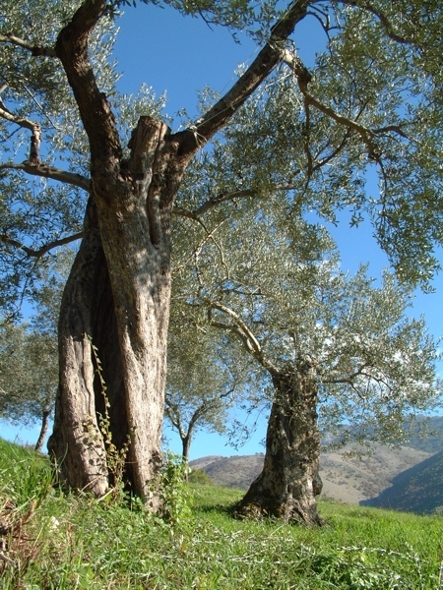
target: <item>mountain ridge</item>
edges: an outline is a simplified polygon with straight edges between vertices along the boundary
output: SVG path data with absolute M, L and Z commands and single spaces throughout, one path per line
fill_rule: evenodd
M 376 445 L 370 454 L 363 454 L 364 448 L 356 455 L 350 454 L 350 448 L 321 454 L 320 475 L 323 481 L 323 490 L 320 497 L 350 504 L 360 504 L 393 508 L 418 512 L 429 512 L 443 504 L 443 485 L 440 485 L 441 492 L 439 500 L 438 486 L 429 486 L 428 491 L 432 498 L 414 499 L 424 495 L 411 482 L 407 500 L 402 499 L 401 487 L 410 475 L 420 471 L 420 466 L 427 466 L 426 477 L 434 480 L 440 477 L 432 475 L 432 454 L 409 447 L 402 447 L 395 449 L 381 445 Z M 264 453 L 255 455 L 234 455 L 230 457 L 213 456 L 203 457 L 190 462 L 190 467 L 203 470 L 215 484 L 246 490 L 263 469 Z M 439 481 L 443 484 L 443 451 L 435 455 L 441 455 L 442 477 Z

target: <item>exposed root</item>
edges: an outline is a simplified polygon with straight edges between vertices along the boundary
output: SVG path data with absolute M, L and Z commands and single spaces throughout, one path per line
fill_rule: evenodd
M 320 517 L 315 509 L 307 510 L 302 510 L 295 502 L 292 506 L 280 505 L 267 505 L 258 501 L 250 500 L 246 501 L 243 499 L 235 508 L 234 513 L 234 517 L 239 519 L 258 520 L 272 518 L 282 520 L 289 524 L 293 524 L 322 527 L 327 523 Z

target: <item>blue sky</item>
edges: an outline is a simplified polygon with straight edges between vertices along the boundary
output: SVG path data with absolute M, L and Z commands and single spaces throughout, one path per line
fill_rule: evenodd
M 166 91 L 167 99 L 166 113 L 175 118 L 176 131 L 180 122 L 176 115 L 179 110 L 185 108 L 190 117 L 196 114 L 197 92 L 207 86 L 221 93 L 225 92 L 235 80 L 235 71 L 239 65 L 248 64 L 255 56 L 257 49 L 252 42 L 244 37 L 239 45 L 225 28 L 209 27 L 200 19 L 182 16 L 171 9 L 162 9 L 158 6 L 138 4 L 137 8 L 127 8 L 125 15 L 117 22 L 121 29 L 117 41 L 115 53 L 122 76 L 119 82 L 119 90 L 124 93 L 136 93 L 143 82 L 151 87 L 158 96 Z M 360 262 L 370 262 L 370 274 L 377 278 L 382 268 L 388 265 L 387 259 L 374 240 L 371 227 L 366 222 L 357 228 L 350 229 L 344 214 L 339 226 L 330 228 L 342 254 L 342 266 L 352 272 L 356 270 Z M 226 438 L 215 434 L 198 433 L 191 448 L 191 458 L 209 455 L 251 454 L 264 451 L 260 443 L 265 434 L 265 420 L 261 419 L 256 435 L 245 445 L 237 451 L 228 445 Z M 435 293 L 427 296 L 417 290 L 412 316 L 424 315 L 431 333 L 437 337 L 443 334 L 443 322 L 440 302 L 443 291 L 443 278 L 441 274 L 434 281 Z M 303 60 L 308 66 L 313 63 L 316 51 L 320 51 L 324 41 L 323 34 L 316 20 L 302 22 L 296 34 L 296 45 Z M 38 435 L 38 428 L 15 428 L 0 422 L 0 435 L 13 440 L 17 437 L 23 442 L 34 443 Z M 175 452 L 181 451 L 178 437 L 173 431 L 166 431 L 170 448 Z

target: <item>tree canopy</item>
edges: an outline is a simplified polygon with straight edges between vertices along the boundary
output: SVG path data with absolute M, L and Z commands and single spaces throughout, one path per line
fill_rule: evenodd
M 349 422 L 360 432 L 360 438 L 395 443 L 403 438 L 402 429 L 410 414 L 429 412 L 440 399 L 441 388 L 435 374 L 435 363 L 438 358 L 436 341 L 428 333 L 423 319 L 409 318 L 407 312 L 413 300 L 410 288 L 400 284 L 393 274 L 385 271 L 380 285 L 367 274 L 367 267 L 362 266 L 354 276 L 341 270 L 339 255 L 331 238 L 321 226 L 292 220 L 287 233 L 279 217 L 275 221 L 269 209 L 260 212 L 254 211 L 243 218 L 249 230 L 225 224 L 214 233 L 214 241 L 207 242 L 189 272 L 187 299 L 196 320 L 230 334 L 254 363 L 269 371 L 281 371 L 299 359 L 308 357 L 315 366 L 319 397 L 320 423 L 326 432 Z M 193 282 L 195 290 L 191 298 L 189 287 Z M 201 313 L 200 308 L 207 308 L 207 316 Z
M 436 379 L 435 362 L 439 357 L 435 340 L 429 336 L 423 319 L 411 319 L 405 314 L 412 301 L 410 288 L 398 282 L 394 275 L 385 270 L 380 285 L 367 274 L 367 267 L 361 266 L 354 276 L 341 270 L 339 255 L 331 238 L 322 226 L 292 216 L 288 219 L 280 210 L 286 204 L 269 198 L 241 213 L 242 225 L 231 217 L 213 226 L 210 239 L 204 240 L 195 254 L 193 263 L 175 285 L 175 297 L 188 306 L 188 319 L 206 333 L 214 329 L 229 337 L 236 355 L 249 357 L 251 364 L 265 371 L 273 387 L 263 388 L 261 399 L 267 399 L 272 408 L 267 431 L 264 468 L 239 505 L 241 515 L 265 514 L 312 524 L 323 524 L 316 510 L 315 496 L 322 490 L 319 476 L 320 430 L 338 445 L 353 439 L 368 445 L 369 441 L 397 444 L 407 439 L 406 425 L 418 414 L 428 414 L 441 403 L 441 383 Z
M 165 416 L 178 433 L 182 443 L 182 456 L 186 462 L 189 458 L 189 453 L 193 437 L 199 428 L 225 434 L 229 423 L 228 414 L 230 406 L 239 399 L 246 379 L 239 369 L 243 363 L 237 363 L 230 350 L 225 347 L 207 333 L 202 332 L 193 326 L 186 325 L 176 332 L 180 325 L 173 318 L 168 345 L 168 370 L 165 400 Z
M 294 208 L 313 209 L 333 220 L 340 208 L 351 207 L 355 224 L 366 209 L 376 226 L 377 238 L 402 276 L 427 284 L 438 264 L 433 252 L 435 243 L 441 243 L 441 153 L 438 133 L 441 126 L 441 82 L 440 11 L 435 1 L 406 1 L 394 4 L 387 2 L 295 2 L 292 6 L 299 20 L 315 19 L 323 29 L 325 52 L 317 57 L 315 68 L 308 72 L 296 55 L 297 31 L 284 41 L 272 80 L 248 102 L 225 133 L 218 136 L 219 150 L 228 150 L 220 181 L 208 167 L 205 190 L 197 197 L 205 203 L 208 188 L 212 198 L 273 190 L 288 190 Z M 57 33 L 81 4 L 60 2 L 28 6 L 27 2 L 8 3 L 1 26 L 2 58 L 2 177 L 3 301 L 17 301 L 18 287 L 24 288 L 24 277 L 29 277 L 37 256 L 40 261 L 51 246 L 80 235 L 85 192 L 88 188 L 88 145 L 73 98 L 53 47 Z M 138 114 L 157 114 L 165 102 L 145 93 L 135 102 L 116 95 L 112 51 L 116 30 L 110 22 L 102 21 L 88 45 L 99 87 L 109 96 L 120 134 L 128 141 Z M 258 11 L 245 1 L 198 4 L 166 3 L 185 14 L 202 15 L 207 21 L 243 31 L 261 44 L 268 38 L 277 19 L 291 14 L 289 9 L 278 9 L 276 3 L 267 3 Z M 34 137 L 44 167 L 30 167 L 33 155 L 23 162 L 30 136 Z M 365 194 L 365 175 L 373 169 L 380 177 L 380 194 Z M 32 182 L 33 175 L 62 180 L 63 184 Z M 247 171 L 238 150 L 245 146 L 249 152 Z M 109 2 L 105 8 L 115 11 L 129 2 Z M 203 103 L 206 112 L 214 95 L 208 96 Z M 29 25 L 36 22 L 45 24 L 30 30 Z M 65 161 L 68 169 L 54 167 Z

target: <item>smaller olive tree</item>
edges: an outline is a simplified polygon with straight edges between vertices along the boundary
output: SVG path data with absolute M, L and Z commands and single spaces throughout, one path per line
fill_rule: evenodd
M 398 283 L 392 274 L 385 272 L 380 286 L 375 285 L 363 265 L 353 277 L 341 271 L 334 243 L 323 228 L 293 218 L 287 232 L 283 215 L 275 217 L 269 209 L 250 216 L 249 233 L 240 235 L 234 224 L 226 224 L 217 230 L 217 245 L 208 242 L 196 261 L 195 306 L 198 302 L 208 310 L 206 320 L 212 326 L 236 338 L 244 352 L 268 373 L 273 385 L 272 403 L 266 441 L 266 452 L 263 472 L 253 483 L 239 506 L 240 511 L 272 515 L 290 521 L 321 524 L 314 497 L 322 490 L 319 476 L 320 426 L 332 428 L 348 423 L 361 438 L 395 443 L 401 440 L 404 420 L 415 412 L 425 413 L 440 399 L 441 387 L 435 377 L 436 344 L 426 333 L 424 320 L 407 318 L 406 311 L 411 302 L 410 290 Z
M 38 281 L 34 286 L 33 292 L 34 314 L 29 317 L 27 323 L 16 324 L 9 318 L 4 318 L 0 323 L 0 416 L 13 424 L 24 424 L 29 425 L 40 422 L 41 426 L 35 449 L 41 451 L 49 426 L 50 419 L 53 414 L 59 377 L 58 366 L 57 322 L 63 287 L 74 252 L 70 249 L 56 252 L 51 262 L 41 266 L 38 273 Z

